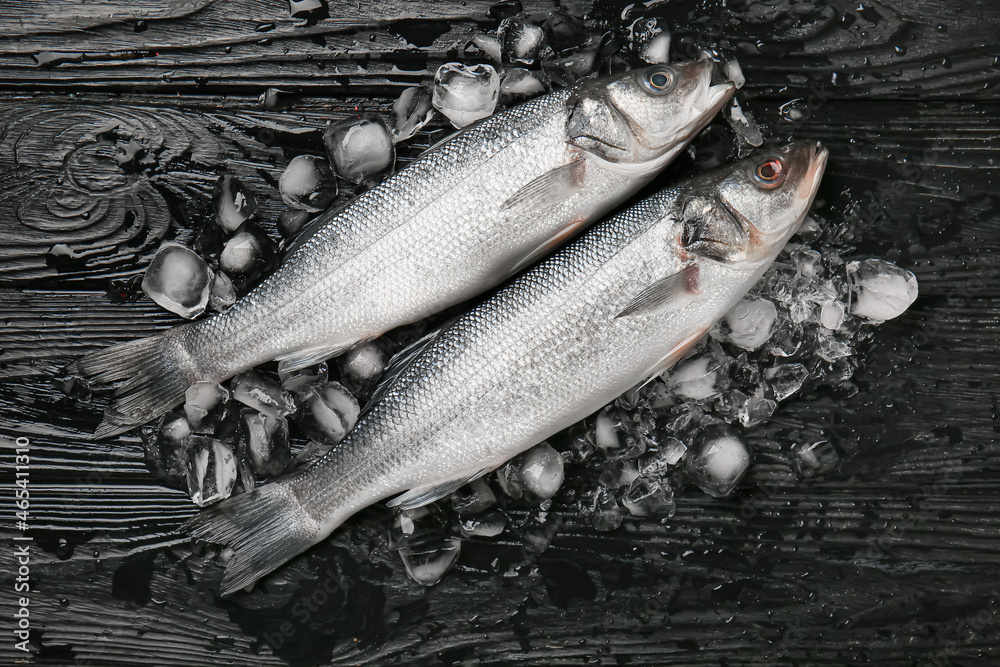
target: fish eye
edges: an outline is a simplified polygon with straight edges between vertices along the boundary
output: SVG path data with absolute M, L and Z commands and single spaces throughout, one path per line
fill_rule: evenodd
M 647 71 L 643 74 L 642 81 L 643 85 L 650 91 L 654 93 L 661 94 L 669 92 L 673 87 L 675 79 L 674 73 L 668 68 L 662 67 Z
M 773 189 L 781 185 L 785 178 L 785 169 L 783 164 L 778 158 L 770 158 L 759 164 L 753 171 L 753 179 L 758 187 L 765 189 Z

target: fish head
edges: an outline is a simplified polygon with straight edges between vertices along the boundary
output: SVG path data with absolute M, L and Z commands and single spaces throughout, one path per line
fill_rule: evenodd
M 815 196 L 827 163 L 828 151 L 818 141 L 795 142 L 777 150 L 738 162 L 710 173 L 694 181 L 679 203 L 681 227 L 679 245 L 687 254 L 755 270 L 771 261 L 801 224 Z
M 577 85 L 568 99 L 569 112 L 567 130 L 569 142 L 584 151 L 610 164 L 641 171 L 643 165 L 649 165 L 650 172 L 659 167 L 658 163 L 668 159 L 706 125 L 731 96 L 735 88 L 731 82 L 712 85 L 712 63 L 707 60 L 677 64 L 648 66 L 607 77 L 585 80 Z

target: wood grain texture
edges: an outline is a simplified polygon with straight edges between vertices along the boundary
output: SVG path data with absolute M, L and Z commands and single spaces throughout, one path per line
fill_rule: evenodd
M 32 441 L 32 613 L 37 665 L 507 665 L 995 664 L 1000 657 L 1000 363 L 995 346 L 1000 337 L 1000 103 L 996 100 L 997 5 L 967 1 L 840 3 L 663 3 L 677 43 L 718 32 L 739 52 L 753 100 L 748 105 L 769 138 L 820 138 L 832 153 L 817 212 L 839 229 L 851 257 L 884 257 L 916 272 L 922 295 L 906 315 L 879 328 L 865 350 L 853 397 L 817 391 L 784 403 L 770 423 L 750 431 L 756 463 L 735 497 L 716 501 L 691 488 L 679 491 L 677 514 L 665 524 L 629 518 L 615 533 L 598 533 L 555 504 L 548 549 L 532 548 L 527 512 L 508 507 L 512 530 L 496 540 L 465 540 L 457 570 L 432 589 L 410 583 L 386 539 L 387 510 L 374 506 L 246 596 L 220 599 L 217 554 L 176 543 L 175 528 L 195 510 L 183 492 L 163 487 L 146 469 L 138 437 L 92 440 L 106 396 L 72 401 L 54 387 L 50 376 L 77 355 L 120 340 L 149 335 L 180 321 L 147 300 L 114 304 L 106 292 L 108 280 L 140 273 L 162 238 L 204 243 L 212 256 L 209 195 L 217 175 L 231 170 L 256 190 L 267 230 L 282 207 L 274 185 L 288 159 L 303 152 L 322 153 L 318 132 L 328 121 L 367 109 L 385 110 L 402 82 L 424 80 L 435 63 L 463 48 L 470 30 L 490 27 L 484 2 L 346 3 L 337 16 L 309 26 L 290 19 L 285 2 L 139 2 L 103 4 L 0 3 L 0 436 Z M 1 446 L 0 589 L 13 590 L 12 449 Z M 794 445 L 824 439 L 836 442 L 845 458 L 827 475 L 803 479 L 795 469 Z M 423 17 L 438 22 L 437 38 L 419 48 L 394 35 L 392 22 Z M 255 98 L 268 85 L 288 86 L 306 93 L 284 111 L 263 111 Z M 806 119 L 791 123 L 778 111 L 783 103 L 819 92 Z M 569 7 L 611 21 L 624 2 Z M 693 166 L 682 158 L 659 183 L 678 177 Z M 12 619 L 14 599 L 0 594 L 0 618 Z M 31 56 L 43 52 L 67 54 L 40 68 Z M 2 662 L 18 657 L 7 640 L 0 645 Z M 403 158 L 434 139 L 424 134 Z M 547 11 L 548 3 L 525 3 L 532 12 Z
M 289 15 L 286 0 L 171 3 L 168 16 L 163 16 L 164 2 L 147 1 L 105 13 L 91 9 L 69 12 L 53 24 L 59 31 L 39 29 L 56 12 L 43 3 L 8 3 L 0 8 L 0 51 L 0 86 L 27 90 L 98 89 L 126 92 L 164 92 L 280 86 L 338 94 L 351 94 L 360 89 L 412 81 L 462 53 L 474 31 L 496 26 L 485 16 L 491 2 L 420 2 L 390 1 L 337 3 L 333 16 L 310 25 Z M 659 4 L 651 12 L 668 17 L 678 44 L 718 45 L 739 55 L 747 71 L 749 91 L 803 96 L 820 87 L 832 96 L 854 98 L 875 96 L 996 98 L 1000 69 L 997 62 L 1000 9 L 994 3 L 896 0 L 859 4 L 847 0 L 755 3 L 714 1 Z M 579 15 L 590 13 L 613 29 L 624 31 L 620 16 L 627 2 L 561 2 L 564 8 Z M 415 21 L 434 21 L 429 43 L 411 43 Z M 545 14 L 555 3 L 538 0 L 523 3 L 528 14 Z M 145 16 L 145 29 L 137 33 L 135 20 Z

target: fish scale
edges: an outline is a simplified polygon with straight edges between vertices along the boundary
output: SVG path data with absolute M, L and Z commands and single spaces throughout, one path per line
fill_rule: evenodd
M 825 167 L 826 150 L 807 142 L 790 146 L 764 163 L 780 160 L 789 174 L 775 186 L 752 175 L 755 161 L 743 161 L 652 196 L 599 225 L 449 325 L 431 334 L 395 359 L 365 413 L 345 439 L 307 470 L 229 500 L 193 519 L 192 534 L 234 548 L 223 590 L 240 588 L 327 535 L 360 508 L 406 491 L 391 503 L 410 508 L 433 501 L 593 412 L 675 361 L 755 284 L 805 217 Z
M 732 84 L 710 85 L 711 65 L 703 62 L 640 69 L 555 91 L 487 119 L 452 136 L 401 171 L 341 208 L 322 214 L 279 269 L 224 313 L 171 330 L 159 337 L 131 342 L 94 353 L 72 364 L 69 368 L 99 382 L 123 381 L 96 434 L 103 438 L 157 417 L 181 402 L 188 386 L 197 381 L 220 382 L 254 366 L 277 359 L 289 370 L 310 366 L 398 326 L 417 321 L 492 288 L 642 187 L 708 122 L 732 92 Z M 676 84 L 668 90 L 650 89 L 649 77 L 667 72 Z M 592 108 L 606 108 L 596 122 L 586 116 Z M 572 135 L 575 127 L 586 127 L 587 135 Z

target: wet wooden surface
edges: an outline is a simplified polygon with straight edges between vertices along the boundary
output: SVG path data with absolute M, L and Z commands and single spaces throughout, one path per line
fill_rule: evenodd
M 73 402 L 54 389 L 49 374 L 79 354 L 120 340 L 147 335 L 179 321 L 150 302 L 112 303 L 107 281 L 140 273 L 163 238 L 205 244 L 212 183 L 223 171 L 235 172 L 257 192 L 267 227 L 282 209 L 275 181 L 292 155 L 321 152 L 319 127 L 358 108 L 386 109 L 402 85 L 427 79 L 436 66 L 459 55 L 472 31 L 492 29 L 487 2 L 338 2 L 330 17 L 311 24 L 290 18 L 285 1 L 217 0 L 40 3 L 8 0 L 0 10 L 0 435 L 31 439 L 32 530 L 31 611 L 34 663 L 60 665 L 572 664 L 995 664 L 1000 654 L 1000 357 L 1000 214 L 997 171 L 1000 166 L 1000 6 L 982 0 L 802 3 L 667 2 L 661 9 L 675 27 L 675 40 L 718 40 L 741 57 L 752 110 L 770 137 L 821 138 L 833 154 L 821 193 L 823 216 L 844 224 L 860 257 L 885 257 L 916 273 L 921 296 L 906 315 L 880 328 L 865 349 L 855 397 L 809 394 L 782 405 L 772 422 L 751 432 L 756 464 L 736 497 L 715 501 L 689 488 L 679 497 L 677 514 L 665 525 L 631 518 L 615 533 L 599 533 L 556 510 L 558 531 L 540 554 L 514 539 L 467 541 L 456 571 L 432 589 L 411 584 L 384 540 L 387 510 L 374 507 L 295 563 L 265 589 L 227 601 L 216 596 L 221 569 L 205 554 L 169 543 L 171 530 L 193 511 L 186 494 L 162 487 L 146 470 L 138 437 L 93 442 L 101 401 Z M 8 630 L 13 614 L 12 451 L 5 446 L 0 459 L 4 499 L 0 654 L 5 663 L 17 657 Z M 791 445 L 825 437 L 854 454 L 823 478 L 801 479 L 791 463 Z M 270 85 L 300 94 L 288 110 L 264 111 L 255 98 Z M 780 118 L 781 104 L 812 95 L 817 101 L 809 118 L 794 125 Z M 564 7 L 614 22 L 622 6 L 573 2 Z M 527 2 L 528 13 L 548 12 L 550 4 Z

